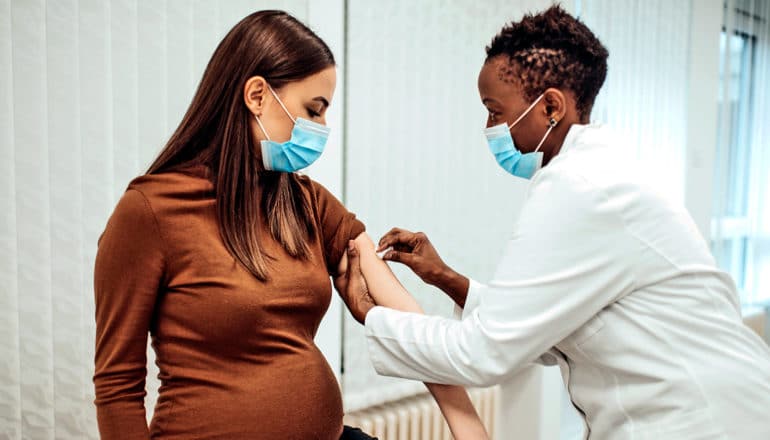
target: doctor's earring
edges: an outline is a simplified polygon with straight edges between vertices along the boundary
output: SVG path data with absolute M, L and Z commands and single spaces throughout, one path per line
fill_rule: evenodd
M 552 129 L 554 127 L 558 124 L 559 120 L 558 122 L 555 118 L 551 117 L 549 120 L 549 125 Z

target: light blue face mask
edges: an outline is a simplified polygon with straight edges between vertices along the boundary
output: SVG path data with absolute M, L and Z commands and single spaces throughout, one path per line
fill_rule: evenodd
M 294 118 L 271 87 L 267 86 L 285 112 L 294 123 L 290 139 L 285 142 L 272 141 L 259 117 L 255 115 L 258 125 L 267 139 L 261 141 L 261 150 L 264 169 L 282 172 L 294 172 L 306 168 L 318 159 L 323 152 L 331 129 L 323 125 L 301 118 Z
M 511 135 L 510 130 L 528 114 L 535 105 L 542 99 L 543 95 L 540 95 L 523 113 L 520 117 L 509 126 L 506 122 L 486 129 L 484 131 L 490 149 L 499 165 L 510 174 L 529 180 L 542 165 L 543 153 L 538 151 L 545 140 L 557 123 L 557 121 L 551 117 L 549 127 L 534 152 L 526 153 L 522 153 L 516 147 L 513 139 Z

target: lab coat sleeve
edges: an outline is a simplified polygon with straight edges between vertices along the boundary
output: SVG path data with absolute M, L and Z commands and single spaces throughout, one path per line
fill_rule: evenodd
M 370 311 L 365 322 L 370 357 L 377 373 L 429 382 L 470 386 L 488 386 L 505 380 L 523 366 L 535 360 L 588 321 L 603 308 L 633 290 L 633 260 L 638 253 L 635 242 L 625 231 L 624 224 L 608 195 L 594 188 L 580 176 L 548 174 L 544 169 L 525 204 L 514 236 L 508 243 L 493 280 L 473 295 L 479 303 L 470 306 L 461 321 L 376 307 Z
M 453 315 L 455 319 L 460 320 L 469 315 L 472 311 L 478 307 L 479 303 L 479 298 L 478 293 L 484 286 L 484 285 L 472 279 L 469 279 L 469 286 L 464 307 L 461 307 L 455 304 L 454 307 L 454 313 Z
M 487 286 L 473 279 L 469 279 L 469 289 L 467 293 L 466 300 L 464 308 L 454 304 L 454 311 L 453 315 L 454 319 L 459 320 L 469 316 L 473 310 L 477 308 L 480 303 L 480 299 L 479 292 Z M 544 354 L 533 361 L 534 364 L 549 366 L 557 365 L 557 357 L 560 355 L 552 349 L 550 349 Z

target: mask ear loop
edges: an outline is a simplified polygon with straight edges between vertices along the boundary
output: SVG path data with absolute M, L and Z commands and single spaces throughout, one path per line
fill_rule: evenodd
M 260 129 L 263 133 L 268 141 L 271 140 L 259 117 L 260 116 L 254 115 Z
M 296 123 L 295 119 L 290 113 L 276 93 L 272 87 L 267 83 L 267 87 L 285 112 L 294 123 Z M 271 140 L 269 135 L 263 125 L 261 121 L 257 115 L 255 115 L 255 119 L 256 119 L 261 130 L 267 139 L 267 140 Z
M 277 94 L 269 84 L 268 85 L 269 89 L 273 95 L 285 112 L 294 123 L 296 123 L 296 120 L 291 114 L 285 106 L 281 99 L 279 98 Z
M 545 140 L 552 130 L 558 123 L 558 122 L 555 118 L 551 117 L 549 121 L 549 127 L 543 138 L 541 140 L 534 152 L 538 152 Z
M 508 128 L 509 130 L 511 129 L 526 116 L 539 101 L 543 98 L 544 94 L 541 94 L 520 116 L 520 117 L 513 122 Z

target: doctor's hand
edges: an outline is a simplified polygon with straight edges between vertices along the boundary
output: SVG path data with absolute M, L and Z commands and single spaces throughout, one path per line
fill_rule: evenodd
M 392 248 L 383 255 L 383 260 L 398 262 L 407 266 L 426 283 L 437 287 L 449 295 L 460 307 L 464 306 L 469 284 L 469 280 L 446 265 L 426 235 L 421 232 L 414 233 L 400 228 L 393 228 L 380 239 L 377 252 Z
M 335 286 L 346 305 L 353 316 L 359 323 L 364 324 L 366 316 L 371 309 L 376 305 L 373 299 L 369 293 L 368 286 L 361 269 L 359 252 L 354 241 L 350 240 L 348 245 L 347 254 L 347 269 L 344 275 L 335 279 Z

